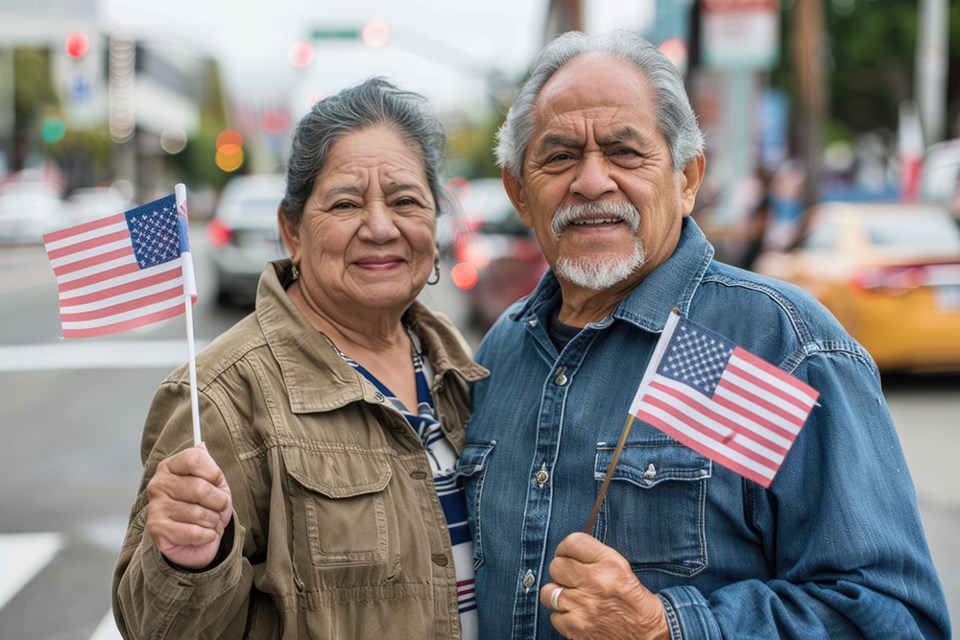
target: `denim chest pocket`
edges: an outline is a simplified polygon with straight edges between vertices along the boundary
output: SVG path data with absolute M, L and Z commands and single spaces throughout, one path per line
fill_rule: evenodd
M 396 515 L 386 493 L 393 471 L 388 455 L 369 451 L 315 450 L 298 447 L 282 447 L 283 457 L 289 479 L 294 541 L 298 537 L 307 538 L 311 563 L 317 567 L 344 565 L 387 565 L 397 553 Z
M 456 475 L 462 479 L 469 516 L 469 523 L 474 550 L 474 569 L 478 568 L 483 562 L 483 545 L 480 514 L 481 510 L 483 487 L 489 457 L 496 445 L 495 441 L 488 444 L 470 444 L 466 445 L 459 456 L 456 468 Z
M 655 570 L 677 575 L 690 576 L 704 569 L 707 563 L 705 517 L 706 483 L 712 472 L 712 464 L 710 460 L 673 441 L 665 441 L 648 444 L 629 444 L 624 447 L 611 479 L 596 525 L 595 533 L 600 540 L 616 549 L 628 560 L 635 571 Z M 614 455 L 614 447 L 599 445 L 596 453 L 594 477 L 600 487 Z

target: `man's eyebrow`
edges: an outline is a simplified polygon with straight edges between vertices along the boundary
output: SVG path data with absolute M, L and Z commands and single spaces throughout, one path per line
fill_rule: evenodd
M 633 142 L 643 145 L 651 144 L 650 136 L 629 125 L 607 133 L 596 140 L 602 146 L 626 142 Z M 569 148 L 577 148 L 582 147 L 584 143 L 582 137 L 559 133 L 548 133 L 536 142 L 536 147 L 541 149 L 558 147 Z
M 625 126 L 606 134 L 596 141 L 602 146 L 624 142 L 634 142 L 643 145 L 650 144 L 651 140 L 650 136 L 631 126 Z
M 563 147 L 571 148 L 584 146 L 582 137 L 576 137 L 560 133 L 551 133 L 546 135 L 536 142 L 536 146 L 540 148 Z

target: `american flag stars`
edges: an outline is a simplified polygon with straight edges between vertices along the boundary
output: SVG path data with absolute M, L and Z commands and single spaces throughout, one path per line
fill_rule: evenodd
M 146 268 L 174 260 L 180 256 L 179 235 L 175 197 L 171 195 L 156 201 L 152 207 L 143 207 L 127 212 L 127 220 L 136 259 L 141 268 Z
M 734 345 L 699 330 L 695 327 L 681 324 L 677 329 L 675 336 L 659 373 L 696 389 L 709 396 L 713 393 L 734 349 Z

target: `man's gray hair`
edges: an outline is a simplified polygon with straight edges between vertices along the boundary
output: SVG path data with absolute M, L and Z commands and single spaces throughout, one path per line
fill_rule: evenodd
M 286 164 L 285 178 L 286 186 L 280 209 L 285 217 L 295 223 L 299 224 L 305 204 L 313 190 L 317 176 L 324 169 L 331 146 L 346 135 L 369 127 L 383 125 L 394 130 L 419 150 L 437 214 L 446 208 L 447 201 L 443 185 L 443 160 L 446 138 L 443 127 L 426 98 L 417 93 L 400 89 L 384 77 L 373 77 L 319 101 L 298 122 L 292 136 L 290 152 Z
M 589 36 L 579 32 L 568 32 L 559 36 L 544 47 L 535 60 L 528 78 L 519 91 L 502 127 L 498 133 L 495 151 L 499 166 L 510 171 L 518 181 L 522 181 L 523 158 L 534 133 L 535 103 L 545 84 L 563 66 L 578 56 L 589 53 L 606 53 L 632 64 L 643 74 L 652 90 L 656 106 L 655 120 L 669 147 L 675 171 L 682 170 L 688 162 L 704 151 L 704 139 L 686 93 L 681 75 L 675 65 L 651 43 L 632 32 L 625 30 L 618 30 L 605 34 Z

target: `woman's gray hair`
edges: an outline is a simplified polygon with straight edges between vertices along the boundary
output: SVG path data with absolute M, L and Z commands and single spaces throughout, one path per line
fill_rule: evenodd
M 394 130 L 419 149 L 437 214 L 446 209 L 447 201 L 444 188 L 443 161 L 446 139 L 443 127 L 426 98 L 417 93 L 400 89 L 384 77 L 374 77 L 320 100 L 298 122 L 292 136 L 290 151 L 285 170 L 285 193 L 280 204 L 281 212 L 289 220 L 299 225 L 305 204 L 313 190 L 317 176 L 323 170 L 332 145 L 345 136 L 371 126 L 384 125 Z
M 579 32 L 569 32 L 562 34 L 545 46 L 534 62 L 529 77 L 520 89 L 497 136 L 496 155 L 499 166 L 510 171 L 518 181 L 522 181 L 523 158 L 534 133 L 535 102 L 547 81 L 564 65 L 580 55 L 596 52 L 609 54 L 632 64 L 643 74 L 653 91 L 656 108 L 655 118 L 659 131 L 665 138 L 670 150 L 675 171 L 682 170 L 688 162 L 704 151 L 704 139 L 686 93 L 681 75 L 675 65 L 650 42 L 627 30 L 618 30 L 605 34 L 589 36 Z

